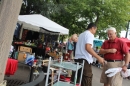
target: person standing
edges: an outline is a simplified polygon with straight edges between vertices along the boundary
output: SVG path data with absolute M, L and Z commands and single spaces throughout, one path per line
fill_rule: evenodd
M 96 33 L 97 27 L 94 23 L 90 23 L 87 28 L 86 31 L 85 31 L 79 35 L 78 40 L 76 46 L 75 58 L 75 62 L 77 62 L 82 63 L 84 59 L 84 62 L 85 60 L 84 67 L 82 78 L 81 86 L 92 86 L 92 75 L 93 77 L 91 65 L 93 62 L 93 58 L 92 56 L 94 56 L 101 64 L 105 64 L 103 63 L 105 62 L 103 58 L 96 54 L 96 52 L 92 49 L 93 45 L 94 35 Z M 79 70 L 78 73 L 77 79 L 77 83 L 79 83 L 80 73 L 81 75 L 81 70 Z M 71 83 L 72 82 L 74 81 L 73 76 L 71 79 Z
M 73 34 L 71 37 L 71 41 L 73 42 L 73 52 L 71 54 L 71 59 L 74 59 L 76 47 L 76 43 L 78 39 L 78 38 L 77 34 Z M 68 70 L 68 77 L 71 77 L 71 74 L 74 72 L 72 70 Z M 74 76 L 74 75 L 73 74 L 73 76 Z
M 73 52 L 73 57 L 75 57 L 76 44 L 78 40 L 78 38 L 77 34 L 73 34 L 71 37 L 71 38 L 73 42 L 74 47 Z
M 66 47 L 69 54 L 69 59 L 73 59 L 73 54 L 72 56 L 74 47 L 73 42 L 71 38 L 71 36 L 68 40 L 67 45 Z
M 113 27 L 111 27 L 106 30 L 107 32 L 107 34 L 109 39 L 104 42 L 99 52 L 99 53 L 104 55 L 104 59 L 108 62 L 105 64 L 104 64 L 102 73 L 100 81 L 102 83 L 104 83 L 104 86 L 122 86 L 122 79 L 124 78 L 122 78 L 120 73 L 118 73 L 114 76 L 110 78 L 109 79 L 105 73 L 106 70 L 110 68 L 113 68 L 122 67 L 122 71 L 124 71 L 124 73 L 127 69 L 129 62 L 129 52 L 127 44 L 123 41 L 119 39 L 116 35 L 117 35 L 116 33 L 116 29 Z

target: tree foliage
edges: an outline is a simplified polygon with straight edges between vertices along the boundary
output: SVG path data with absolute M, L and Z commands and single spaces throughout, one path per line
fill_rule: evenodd
M 126 29 L 126 25 L 128 20 L 130 20 L 130 5 L 129 7 L 130 1 L 128 0 L 24 0 L 24 2 L 22 6 L 20 14 L 42 14 L 42 15 L 47 17 L 58 23 L 63 26 L 69 29 L 70 33 L 70 35 L 74 33 L 76 33 L 78 34 L 84 31 L 89 22 L 94 22 L 96 23 L 98 27 L 97 36 L 102 39 L 108 37 L 105 35 L 105 31 L 108 26 L 112 26 L 117 28 L 119 34 L 122 29 Z

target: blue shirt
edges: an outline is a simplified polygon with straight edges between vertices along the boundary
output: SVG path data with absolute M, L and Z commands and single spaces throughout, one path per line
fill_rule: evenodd
M 73 50 L 74 48 L 73 42 L 72 44 L 69 40 L 67 44 L 67 49 L 69 50 Z

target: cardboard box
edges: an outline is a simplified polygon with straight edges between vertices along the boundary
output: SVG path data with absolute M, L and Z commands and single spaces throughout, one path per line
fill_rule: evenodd
M 47 55 L 49 55 L 55 59 L 57 59 L 62 56 L 60 55 L 56 55 L 56 53 L 52 52 L 51 52 Z
M 24 52 L 32 53 L 32 48 L 29 47 L 19 46 L 18 50 Z
M 20 61 L 25 61 L 24 54 L 26 53 L 20 52 L 19 51 L 17 60 Z

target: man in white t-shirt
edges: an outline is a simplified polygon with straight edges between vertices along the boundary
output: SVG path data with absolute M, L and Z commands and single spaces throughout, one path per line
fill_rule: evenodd
M 86 31 L 85 31 L 79 35 L 78 40 L 76 47 L 75 58 L 75 62 L 77 62 L 82 63 L 84 59 L 84 61 L 85 61 L 83 73 L 82 79 L 81 86 L 92 86 L 92 75 L 93 77 L 91 65 L 93 62 L 93 57 L 95 57 L 101 64 L 105 64 L 103 63 L 105 62 L 103 58 L 98 55 L 97 54 L 92 48 L 93 46 L 94 34 L 96 33 L 97 27 L 94 23 L 90 23 L 87 28 Z M 78 73 L 77 79 L 77 83 L 79 83 L 80 73 L 81 75 L 81 70 L 79 70 Z M 72 83 L 74 81 L 73 77 L 71 79 Z M 73 76 L 73 74 L 71 75 Z

